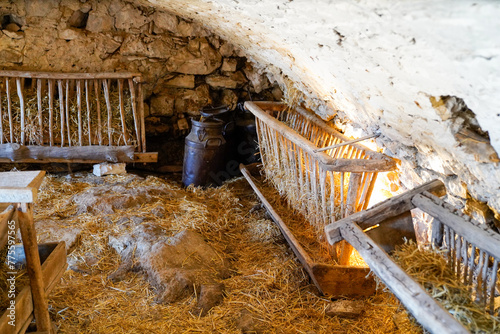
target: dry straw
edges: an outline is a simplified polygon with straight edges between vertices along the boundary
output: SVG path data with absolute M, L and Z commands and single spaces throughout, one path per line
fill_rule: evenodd
M 500 319 L 487 313 L 484 308 L 473 301 L 469 288 L 457 279 L 453 271 L 448 264 L 445 257 L 437 251 L 423 245 L 416 245 L 413 241 L 403 245 L 394 252 L 394 257 L 399 265 L 419 283 L 423 285 L 430 294 L 437 300 L 459 321 L 472 333 L 500 333 Z
M 39 201 L 35 207 L 35 218 L 40 236 L 50 240 L 50 231 L 43 228 L 49 221 L 58 226 L 58 232 L 78 228 L 82 230 L 79 240 L 68 257 L 72 269 L 68 270 L 49 297 L 51 317 L 62 333 L 242 333 L 238 326 L 242 314 L 249 313 L 254 317 L 254 328 L 266 333 L 417 333 L 421 329 L 407 320 L 397 327 L 393 320 L 394 314 L 405 314 L 399 303 L 390 293 L 380 292 L 367 300 L 363 316 L 357 319 L 345 319 L 325 316 L 325 309 L 331 302 L 318 294 L 276 227 L 268 218 L 264 210 L 258 207 L 259 202 L 244 179 L 238 179 L 219 188 L 202 189 L 196 188 L 183 189 L 178 183 L 154 177 L 141 178 L 133 175 L 97 177 L 85 174 L 71 178 L 47 176 L 40 193 Z M 232 276 L 222 281 L 226 287 L 224 303 L 212 309 L 206 317 L 200 318 L 193 310 L 196 300 L 196 295 L 169 305 L 155 303 L 155 291 L 140 270 L 130 272 L 122 282 L 114 283 L 106 278 L 120 266 L 120 257 L 109 245 L 109 237 L 129 234 L 140 224 L 152 223 L 161 228 L 167 236 L 184 229 L 191 229 L 201 233 L 217 252 L 230 260 Z M 76 194 L 102 188 L 110 193 L 146 189 L 149 197 L 139 205 L 119 210 L 111 214 L 82 212 L 73 200 Z M 283 214 L 284 219 L 291 220 L 294 231 L 316 257 L 323 257 L 313 246 L 307 246 L 308 240 L 313 240 L 307 226 L 300 217 L 295 217 Z M 281 214 L 289 211 L 275 198 L 273 202 Z

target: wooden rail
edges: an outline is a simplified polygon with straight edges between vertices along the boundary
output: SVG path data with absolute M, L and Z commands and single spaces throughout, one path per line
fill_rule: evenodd
M 147 153 L 145 135 L 144 112 L 142 93 L 142 81 L 140 73 L 64 73 L 21 71 L 0 71 L 0 144 L 13 144 L 67 148 L 71 147 L 132 146 L 136 155 L 132 160 L 138 162 L 155 162 L 158 157 Z M 39 162 L 55 162 L 45 158 L 29 157 L 24 160 L 16 160 L 16 162 L 26 162 L 39 159 Z M 0 161 L 7 159 L 0 155 Z M 53 158 L 59 161 L 65 157 Z

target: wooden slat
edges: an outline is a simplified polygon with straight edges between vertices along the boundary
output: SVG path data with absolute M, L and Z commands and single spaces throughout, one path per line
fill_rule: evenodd
M 82 118 L 82 114 L 81 116 L 82 111 L 81 90 L 81 80 L 77 80 L 76 85 L 77 93 L 77 109 L 78 115 L 77 113 L 78 131 L 78 141 L 80 146 L 83 146 L 83 139 Z
M 97 128 L 98 134 L 98 144 L 102 146 L 102 125 L 100 103 L 100 87 L 99 80 L 94 80 L 94 87 L 96 100 L 96 104 L 98 124 L 98 130 Z
M 6 78 L 6 86 L 7 106 L 8 116 L 9 122 L 10 138 L 10 142 L 13 143 L 14 142 L 13 125 L 13 120 L 11 106 L 10 86 L 10 78 Z
M 393 261 L 372 239 L 368 237 L 358 225 L 352 223 L 342 225 L 341 230 L 342 237 L 350 243 L 360 254 L 373 271 L 407 308 L 420 324 L 432 333 L 441 334 L 448 334 L 470 333 L 444 309 L 417 283 L 402 269 L 397 265 Z
M 124 104 L 123 91 L 123 81 L 122 79 L 118 79 L 118 87 L 119 107 L 120 114 L 122 129 L 122 134 L 125 146 L 126 145 L 128 145 L 128 137 L 125 119 L 124 107 L 123 102 Z
M 63 89 L 62 80 L 58 80 L 58 87 L 59 99 L 60 117 L 60 121 L 61 141 L 61 147 L 63 147 L 65 143 L 65 130 L 64 132 L 65 126 L 65 120 L 64 99 L 64 94 Z
M 37 79 L 37 104 L 38 110 L 39 140 L 39 144 L 42 145 L 44 144 L 44 135 L 42 111 L 42 81 L 41 79 Z M 1 142 L 3 145 L 3 140 Z
M 108 125 L 107 123 L 108 133 L 108 145 L 111 146 L 113 145 L 112 134 L 112 112 L 110 100 L 109 89 L 109 84 L 107 79 L 103 80 L 103 86 L 106 104 L 107 110 L 107 119 Z
M 145 122 L 144 117 L 145 119 L 144 110 L 144 98 L 142 88 L 142 84 L 139 80 L 139 82 L 137 82 L 138 94 L 138 106 L 141 124 L 141 142 L 142 152 L 146 152 L 146 139 Z
M 49 145 L 52 146 L 54 145 L 53 128 L 53 108 L 54 88 L 54 80 L 48 80 L 48 87 L 49 107 Z
M 137 112 L 137 108 L 136 104 L 137 102 L 134 82 L 133 81 L 132 79 L 129 79 L 128 82 L 130 94 L 131 103 L 134 122 L 135 133 L 137 142 L 138 150 L 139 151 L 141 151 L 142 145 L 140 133 L 140 126 L 138 117 Z
M 87 80 L 85 80 L 85 94 L 86 102 L 87 116 L 88 136 L 88 145 L 92 145 L 92 136 L 91 117 L 90 107 L 89 88 L 89 81 Z
M 25 130 L 25 109 L 23 91 L 21 85 L 21 80 L 20 78 L 16 78 L 16 82 L 17 92 L 20 102 L 20 124 L 21 132 L 20 141 L 23 146 L 25 143 L 25 135 L 26 137 Z
M 66 80 L 66 88 L 65 101 L 66 123 L 67 132 L 68 140 L 68 146 L 70 147 L 72 146 L 71 139 L 70 127 L 69 108 L 69 97 L 70 99 L 69 92 L 69 80 Z

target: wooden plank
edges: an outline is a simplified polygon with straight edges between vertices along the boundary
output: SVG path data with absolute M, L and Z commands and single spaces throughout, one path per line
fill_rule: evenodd
M 100 87 L 99 80 L 94 80 L 94 87 L 96 100 L 96 104 L 98 123 L 98 144 L 102 146 L 102 130 L 100 102 Z
M 134 152 L 134 162 L 153 163 L 158 161 L 158 152 Z
M 13 162 L 18 162 L 33 159 L 40 162 L 47 160 L 59 159 L 84 161 L 87 160 L 91 161 L 126 162 L 134 162 L 134 146 L 85 146 L 63 147 L 23 146 L 16 144 L 0 144 L 0 159 L 7 159 Z M 145 155 L 144 158 L 147 159 L 149 155 Z
M 66 80 L 66 85 L 65 106 L 66 120 L 66 124 L 68 140 L 68 146 L 70 147 L 72 146 L 71 139 L 70 125 L 69 110 L 69 97 L 70 99 L 69 92 L 69 80 Z
M 451 228 L 458 234 L 466 238 L 467 241 L 498 259 L 500 259 L 500 236 L 499 234 L 492 231 L 485 225 L 476 225 L 471 221 L 452 213 L 440 204 L 445 202 L 434 196 L 430 198 L 426 196 L 418 194 L 412 198 L 412 203 L 419 208 L 437 219 L 443 224 Z
M 87 115 L 88 135 L 88 141 L 89 139 L 88 145 L 92 145 L 92 136 L 91 117 L 90 105 L 89 94 L 89 81 L 87 80 L 85 80 L 85 93 L 86 103 Z
M 126 145 L 128 145 L 128 137 L 125 119 L 124 107 L 123 105 L 124 101 L 123 96 L 123 81 L 122 79 L 118 79 L 118 89 L 119 105 L 120 119 L 121 117 L 122 133 L 125 146 Z
M 41 268 L 36 237 L 36 233 L 34 228 L 33 219 L 32 204 L 28 203 L 20 203 L 18 209 L 18 214 L 19 224 L 26 256 L 26 269 L 30 279 L 31 292 L 33 297 L 34 313 L 36 321 L 37 331 L 51 331 L 51 324 L 48 309 L 48 302 L 44 286 L 43 275 Z
M 444 309 L 417 283 L 387 255 L 372 239 L 368 237 L 358 225 L 352 223 L 342 225 L 341 230 L 342 237 L 357 249 L 360 254 L 373 271 L 396 296 L 405 306 L 421 325 L 432 333 L 441 334 L 448 334 L 470 333 L 459 323 Z
M 139 115 L 141 123 L 141 138 L 142 144 L 141 142 L 142 151 L 146 153 L 146 136 L 145 125 L 144 104 L 144 98 L 142 88 L 142 83 L 139 81 L 137 86 L 138 90 L 138 103 Z
M 16 321 L 14 329 L 13 327 L 7 323 L 11 320 L 8 317 L 8 310 L 4 313 L 0 319 L 0 333 L 10 333 L 11 329 L 15 333 L 23 333 L 33 318 L 33 301 L 29 285 L 24 287 L 16 297 L 15 301 L 16 301 L 15 309 Z M 67 267 L 66 258 L 66 248 L 64 242 L 60 242 L 41 266 L 45 285 L 45 292 L 47 295 L 50 293 L 64 273 Z
M 438 180 L 433 180 L 404 193 L 393 197 L 377 204 L 368 210 L 357 212 L 348 217 L 342 219 L 326 226 L 325 230 L 329 243 L 333 244 L 338 241 L 342 240 L 338 229 L 342 225 L 354 222 L 358 223 L 361 228 L 365 229 L 381 222 L 388 218 L 399 215 L 416 207 L 412 202 L 412 198 L 421 192 L 428 191 L 442 197 L 445 193 L 445 188 L 443 183 Z
M 27 71 L 3 70 L 0 73 L 0 77 L 16 77 L 23 78 L 46 79 L 59 79 L 72 80 L 95 79 L 126 79 L 138 77 L 142 76 L 140 73 L 126 72 L 110 72 L 88 73 L 69 73 L 49 72 Z
M 21 86 L 21 80 L 20 78 L 16 78 L 16 82 L 17 92 L 20 102 L 20 121 L 21 135 L 20 140 L 21 144 L 25 145 L 25 109 L 23 93 Z
M 361 298 L 370 296 L 374 294 L 376 290 L 376 283 L 373 276 L 369 276 L 370 268 L 335 265 L 335 266 L 315 263 L 312 268 L 313 274 L 320 283 L 324 294 L 331 298 L 339 298 L 343 297 L 356 298 Z

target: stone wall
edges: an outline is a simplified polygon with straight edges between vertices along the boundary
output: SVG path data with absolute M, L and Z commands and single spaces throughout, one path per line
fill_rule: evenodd
M 253 98 L 272 100 L 281 98 L 281 92 L 277 85 L 271 84 L 265 75 L 256 71 L 239 50 L 197 24 L 151 6 L 128 1 L 29 0 L 31 1 L 0 2 L 0 16 L 2 20 L 0 39 L 0 68 L 45 71 L 78 72 L 104 72 L 125 71 L 142 73 L 145 81 L 144 90 L 146 105 L 146 130 L 148 135 L 166 135 L 170 138 L 182 137 L 188 132 L 186 118 L 199 114 L 199 109 L 204 106 L 226 104 L 234 108 L 237 102 Z

